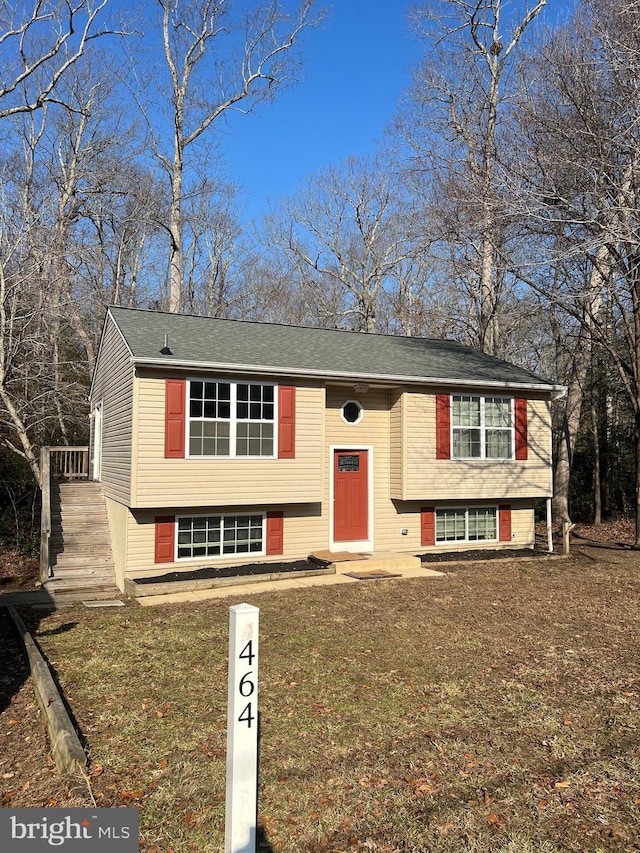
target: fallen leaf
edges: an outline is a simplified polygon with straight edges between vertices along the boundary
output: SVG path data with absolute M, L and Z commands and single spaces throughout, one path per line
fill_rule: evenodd
M 497 827 L 502 825 L 502 820 L 496 813 L 492 813 L 487 816 L 487 821 L 489 824 Z
M 556 788 L 567 788 L 571 787 L 571 783 L 569 781 L 563 780 L 564 781 L 556 782 L 554 786 Z

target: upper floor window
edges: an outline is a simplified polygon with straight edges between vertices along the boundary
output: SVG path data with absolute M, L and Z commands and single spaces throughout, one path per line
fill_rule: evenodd
M 513 403 L 511 398 L 499 397 L 487 397 L 464 395 L 453 395 L 451 416 L 452 434 L 452 458 L 509 459 L 513 458 Z
M 275 387 L 270 384 L 234 382 L 215 380 L 189 380 L 189 418 L 188 431 L 190 456 L 257 457 L 274 457 L 275 420 Z

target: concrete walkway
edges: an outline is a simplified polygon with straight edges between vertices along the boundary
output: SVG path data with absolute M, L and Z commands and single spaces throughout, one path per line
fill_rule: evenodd
M 293 577 L 270 581 L 246 583 L 198 591 L 178 592 L 152 596 L 146 596 L 134 599 L 143 607 L 174 603 L 181 603 L 233 597 L 239 598 L 260 593 L 350 583 L 368 583 L 376 581 L 362 580 L 348 576 L 347 572 L 386 570 L 395 575 L 388 580 L 401 580 L 407 578 L 441 577 L 445 573 L 423 567 L 418 558 L 408 557 L 402 555 L 376 554 L 363 561 L 336 563 L 336 574 L 297 578 Z

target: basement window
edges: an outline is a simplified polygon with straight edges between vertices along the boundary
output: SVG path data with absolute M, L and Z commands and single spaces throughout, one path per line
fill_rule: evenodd
M 177 522 L 177 560 L 240 554 L 264 555 L 265 529 L 265 514 L 253 514 L 251 515 L 215 515 L 188 517 L 178 517 Z

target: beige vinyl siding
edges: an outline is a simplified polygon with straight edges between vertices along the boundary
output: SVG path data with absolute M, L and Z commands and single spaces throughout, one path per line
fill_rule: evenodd
M 528 457 L 527 461 L 505 460 L 436 460 L 435 393 L 407 392 L 403 415 L 403 432 L 406 442 L 406 450 L 402 470 L 402 485 L 401 496 L 403 500 L 465 500 L 494 499 L 499 500 L 532 497 L 547 497 L 552 495 L 551 438 L 550 407 L 548 401 L 540 399 L 528 399 Z
M 395 498 L 402 498 L 402 477 L 404 448 L 402 432 L 402 425 L 403 421 L 402 412 L 405 395 L 398 391 L 391 391 L 390 396 L 390 497 Z
M 306 558 L 311 551 L 326 548 L 327 535 L 319 504 L 275 506 L 284 513 L 284 554 L 275 556 L 255 556 L 245 554 L 237 557 L 209 557 L 198 560 L 182 560 L 171 563 L 155 564 L 155 516 L 181 515 L 224 514 L 231 515 L 266 512 L 267 508 L 258 506 L 174 507 L 157 510 L 139 510 L 127 511 L 127 541 L 128 545 L 127 578 L 149 577 L 175 571 L 192 571 L 201 567 L 242 565 L 251 562 L 272 563 Z
M 127 504 L 131 495 L 131 475 L 133 384 L 133 369 L 130 363 L 130 354 L 119 332 L 110 318 L 105 329 L 95 373 L 91 397 L 91 410 L 102 401 L 102 456 L 101 475 L 105 496 Z
M 112 551 L 117 585 L 120 590 L 124 590 L 124 581 L 126 573 L 127 555 L 127 540 L 129 509 L 124 505 L 107 498 L 105 500 L 109 525 Z
M 323 474 L 322 450 L 324 389 L 316 384 L 298 386 L 296 392 L 296 459 L 206 459 L 202 458 L 164 459 L 165 378 L 141 370 L 135 381 L 137 404 L 134 489 L 131 506 L 140 508 L 166 506 L 227 506 L 231 504 L 250 506 L 270 506 L 286 503 L 318 502 L 322 496 Z M 251 381 L 254 377 L 244 377 L 245 381 Z

